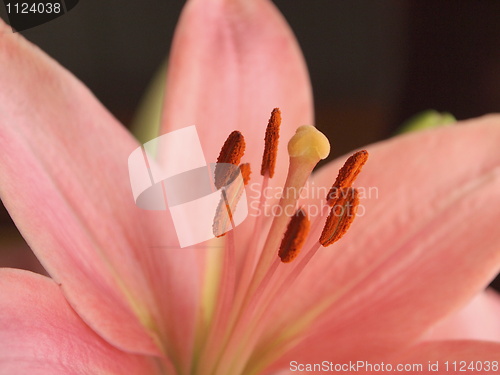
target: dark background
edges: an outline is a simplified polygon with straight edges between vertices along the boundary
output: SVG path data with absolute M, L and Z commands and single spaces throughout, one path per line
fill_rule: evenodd
M 294 30 L 305 54 L 314 88 L 318 126 L 333 135 L 335 156 L 367 143 L 389 136 L 404 119 L 421 110 L 431 108 L 452 113 L 460 119 L 500 110 L 500 0 L 348 0 L 274 0 Z M 126 125 L 130 123 L 138 103 L 152 75 L 168 54 L 175 25 L 184 2 L 180 0 L 80 0 L 79 4 L 65 16 L 22 33 L 81 79 L 114 114 Z M 5 8 L 0 5 L 0 16 L 5 19 Z
M 500 1 L 492 0 L 275 0 L 276 4 L 292 26 L 302 47 L 309 67 L 315 95 L 316 125 L 331 137 L 333 149 L 332 156 L 337 156 L 357 147 L 391 136 L 400 123 L 418 111 L 431 108 L 453 113 L 459 120 L 500 110 Z M 79 4 L 65 16 L 22 33 L 81 79 L 125 126 L 130 124 L 139 101 L 153 74 L 168 54 L 173 31 L 184 1 L 176 0 L 80 0 Z M 7 214 L 0 215 L 2 237 L 11 232 Z M 0 4 L 0 16 L 6 20 L 6 9 Z

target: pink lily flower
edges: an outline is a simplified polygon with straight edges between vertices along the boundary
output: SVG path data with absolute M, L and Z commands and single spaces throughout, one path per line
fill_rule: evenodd
M 306 365 L 360 361 L 371 364 L 423 364 L 414 373 L 433 373 L 428 364 L 438 364 L 442 373 L 460 373 L 459 368 L 443 368 L 455 361 L 474 362 L 474 373 L 497 373 L 500 349 L 499 299 L 495 293 L 483 291 L 500 270 L 500 234 L 496 228 L 500 217 L 500 115 L 491 115 L 447 127 L 401 136 L 367 147 L 370 159 L 354 184 L 359 192 L 358 217 L 342 240 L 327 248 L 319 248 L 318 239 L 323 227 L 324 211 L 314 216 L 308 237 L 301 229 L 287 232 L 288 215 L 280 217 L 276 226 L 265 212 L 252 216 L 224 238 L 179 250 L 169 213 L 140 210 L 133 201 L 127 166 L 128 155 L 139 145 L 78 80 L 43 53 L 1 23 L 0 32 L 0 196 L 23 236 L 49 273 L 50 278 L 18 269 L 0 269 L 0 374 L 283 374 L 309 371 Z M 281 15 L 268 0 L 243 1 L 189 0 L 178 25 L 171 56 L 162 132 L 197 124 L 207 160 L 215 161 L 227 135 L 236 129 L 245 135 L 246 153 L 244 159 L 254 170 L 251 180 L 261 188 L 264 181 L 271 190 L 284 186 L 287 173 L 302 173 L 304 178 L 316 162 L 298 160 L 293 145 L 290 172 L 285 146 L 279 149 L 274 178 L 258 176 L 266 124 L 271 108 L 280 107 L 284 118 L 280 139 L 288 141 L 299 125 L 313 124 L 312 97 L 306 68 L 297 43 Z M 305 208 L 322 207 L 326 196 L 312 194 L 318 186 L 329 189 L 346 158 L 340 158 L 319 170 L 301 202 Z M 290 241 L 305 240 L 303 250 L 291 264 L 276 261 L 279 243 L 285 234 Z M 308 128 L 319 146 L 321 136 Z M 272 196 L 266 202 L 275 207 L 279 202 Z

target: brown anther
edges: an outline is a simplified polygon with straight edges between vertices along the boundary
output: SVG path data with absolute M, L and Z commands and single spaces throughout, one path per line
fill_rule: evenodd
M 342 189 L 345 189 L 351 187 L 354 181 L 360 172 L 367 160 L 369 155 L 366 150 L 362 150 L 355 153 L 348 158 L 339 172 L 337 178 L 335 182 L 332 186 L 327 196 L 327 202 L 330 206 L 334 205 L 335 200 Z
M 239 166 L 240 171 L 242 175 L 244 183 L 244 185 L 247 185 L 250 180 L 251 171 L 250 164 L 248 163 L 244 163 Z
M 281 113 L 279 108 L 275 108 L 272 112 L 266 129 L 265 138 L 265 144 L 262 162 L 261 171 L 261 175 L 264 176 L 267 174 L 271 179 L 274 175 L 274 173 L 278 148 L 279 135 L 279 131 L 281 122 Z
M 356 215 L 357 208 L 359 204 L 358 191 L 351 187 L 339 190 L 338 195 L 333 202 L 331 211 L 327 219 L 319 241 L 324 247 L 328 246 L 339 240 L 348 230 Z
M 305 211 L 301 207 L 292 217 L 289 223 L 279 249 L 278 255 L 283 263 L 288 263 L 293 261 L 299 254 L 307 238 L 307 236 L 310 230 L 310 221 Z
M 219 189 L 227 184 L 231 175 L 231 170 L 226 167 L 220 167 L 218 164 L 224 163 L 238 165 L 240 162 L 245 150 L 245 143 L 243 135 L 238 131 L 233 131 L 226 140 L 220 152 L 214 172 L 214 183 L 217 189 Z

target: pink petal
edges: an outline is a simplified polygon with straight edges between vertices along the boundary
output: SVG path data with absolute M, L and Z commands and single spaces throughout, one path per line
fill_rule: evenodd
M 130 186 L 127 162 L 129 155 L 138 145 L 116 120 L 101 106 L 86 88 L 66 71 L 1 23 L 0 30 L 0 142 L 0 193 L 3 201 L 24 237 L 49 273 L 61 286 L 70 303 L 84 320 L 104 338 L 124 350 L 152 354 L 160 354 L 156 339 L 162 340 L 164 345 L 173 341 L 165 337 L 172 334 L 166 326 L 175 324 L 184 330 L 186 342 L 192 338 L 193 316 L 197 308 L 193 299 L 197 294 L 195 274 L 187 272 L 180 279 L 175 272 L 183 272 L 194 264 L 193 257 L 186 253 L 181 257 L 162 248 L 174 237 L 170 227 L 162 227 L 163 237 L 156 232 L 159 223 L 168 223 L 169 215 L 163 211 L 151 218 L 164 220 L 153 225 L 146 213 L 135 205 Z M 184 314 L 183 326 L 171 321 L 167 307 L 172 308 L 172 296 Z M 178 269 L 170 273 L 175 256 Z M 176 350 L 171 347 L 165 347 L 170 354 Z M 170 282 L 174 276 L 177 284 Z
M 500 342 L 500 295 L 491 288 L 473 298 L 466 306 L 433 327 L 426 338 L 427 340 L 464 339 L 469 339 L 491 341 L 496 341 Z
M 158 370 L 152 358 L 123 352 L 107 343 L 85 324 L 69 305 L 57 284 L 49 278 L 26 271 L 10 269 L 0 269 L 0 374 L 88 374 L 104 373 L 109 374 L 155 374 Z
M 186 5 L 176 30 L 169 64 L 162 130 L 166 132 L 195 124 L 201 138 L 207 162 L 214 162 L 227 136 L 235 129 L 242 131 L 247 143 L 246 161 L 250 162 L 254 173 L 252 178 L 256 178 L 260 169 L 264 145 L 263 140 L 267 122 L 274 107 L 281 107 L 283 120 L 276 181 L 282 184 L 288 163 L 286 144 L 298 126 L 313 123 L 313 110 L 311 88 L 304 60 L 297 43 L 288 25 L 274 5 L 268 0 L 237 1 L 190 0 Z
M 288 158 L 286 145 L 298 126 L 313 123 L 313 112 L 312 91 L 305 63 L 297 42 L 285 20 L 270 0 L 237 0 L 233 1 L 201 0 L 189 0 L 186 4 L 177 27 L 170 56 L 162 120 L 162 133 L 196 124 L 207 163 L 214 163 L 227 136 L 234 130 L 240 130 L 245 137 L 246 151 L 243 161 L 251 163 L 252 173 L 251 182 L 259 192 L 260 175 L 265 131 L 272 109 L 278 107 L 282 110 L 282 122 L 276 172 L 269 186 L 282 186 L 287 172 Z M 237 263 L 241 264 L 245 245 L 252 234 L 254 216 L 249 216 L 237 230 Z M 256 202 L 255 193 L 247 193 L 252 208 Z M 187 151 L 180 144 L 179 157 Z
M 416 339 L 439 320 L 461 307 L 485 286 L 498 272 L 500 265 L 500 234 L 496 228 L 500 217 L 500 152 L 500 116 L 488 116 L 451 127 L 399 137 L 368 147 L 371 156 L 356 185 L 365 189 L 376 186 L 379 194 L 361 200 L 366 215 L 357 218 L 348 234 L 336 246 L 321 250 L 283 302 L 269 318 L 268 340 L 278 336 L 281 328 L 300 322 L 307 312 L 322 305 L 325 311 L 309 330 L 307 339 L 282 359 L 318 358 L 328 354 L 334 359 L 348 359 L 354 357 L 382 358 L 385 354 Z M 327 186 L 334 178 L 341 162 L 337 161 L 320 173 L 315 186 Z M 286 350 L 282 344 L 280 351 Z

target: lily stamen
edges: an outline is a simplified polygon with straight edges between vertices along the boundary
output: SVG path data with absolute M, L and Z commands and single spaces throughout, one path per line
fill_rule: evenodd
M 290 163 L 287 177 L 283 191 L 287 193 L 282 196 L 279 203 L 280 213 L 274 217 L 256 269 L 253 282 L 254 286 L 261 280 L 270 264 L 276 251 L 279 247 L 281 238 L 288 224 L 289 218 L 285 213 L 290 206 L 295 208 L 299 197 L 299 192 L 304 186 L 312 171 L 319 161 L 326 158 L 329 154 L 330 150 L 330 145 L 328 140 L 324 134 L 312 126 L 300 126 L 296 131 L 295 135 L 291 138 L 288 144 L 288 151 L 290 158 Z
M 274 108 L 272 112 L 266 128 L 264 149 L 261 168 L 261 175 L 263 176 L 258 209 L 258 212 L 263 213 L 267 198 L 265 192 L 269 185 L 269 181 L 274 175 L 278 146 L 279 134 L 281 122 L 281 112 L 278 108 Z M 244 303 L 244 299 L 247 295 L 246 292 L 251 281 L 260 252 L 256 251 L 258 244 L 259 238 L 256 234 L 249 242 L 245 254 L 243 270 L 239 282 L 234 305 L 235 314 L 239 311 L 242 303 Z M 264 215 L 259 215 L 256 219 L 254 224 L 253 233 L 257 234 L 261 232 Z M 236 314 L 232 317 L 236 320 Z M 231 321 L 231 324 L 235 322 Z
M 231 213 L 243 191 L 243 186 L 237 186 L 231 190 L 231 202 L 224 188 L 234 177 L 235 172 L 241 172 L 243 176 L 243 181 L 248 183 L 250 176 L 250 168 L 249 164 L 243 164 L 236 171 L 229 168 L 224 164 L 231 164 L 238 165 L 240 162 L 245 150 L 245 143 L 243 135 L 237 131 L 233 131 L 228 137 L 223 145 L 219 155 L 214 173 L 214 184 L 217 189 L 223 188 L 222 194 L 222 198 L 217 209 L 213 226 L 214 234 L 219 237 L 218 233 L 222 225 L 227 225 L 227 217 L 231 222 L 232 228 L 235 227 Z M 218 302 L 210 323 L 208 334 L 205 338 L 204 344 L 207 349 L 204 354 L 208 354 L 220 345 L 221 338 L 216 333 L 222 331 L 225 323 L 228 320 L 235 291 L 236 279 L 236 253 L 234 235 L 234 230 L 228 231 L 228 238 L 227 245 L 223 254 L 222 267 L 222 271 L 217 298 Z M 222 215 L 224 207 L 227 211 L 227 215 Z M 222 227 L 224 233 L 225 227 Z M 220 219 L 225 217 L 226 220 Z
M 269 184 L 269 181 L 272 177 L 273 179 L 277 156 L 279 140 L 279 134 L 281 122 L 281 112 L 279 108 L 274 108 L 271 114 L 266 130 L 264 141 L 265 142 L 261 168 L 261 174 L 263 178 L 260 194 L 258 212 L 263 212 L 266 201 L 266 196 L 265 192 Z M 259 238 L 254 235 L 248 246 L 244 262 L 245 267 L 240 281 L 239 288 L 244 289 L 248 286 L 259 254 L 253 250 L 256 246 Z M 260 233 L 262 225 L 262 215 L 256 218 L 253 233 Z
M 279 108 L 275 108 L 272 112 L 266 129 L 265 138 L 265 146 L 264 150 L 262 163 L 261 168 L 261 176 L 269 176 L 269 178 L 273 178 L 275 169 L 278 147 L 279 135 L 279 131 L 281 123 L 281 113 Z

